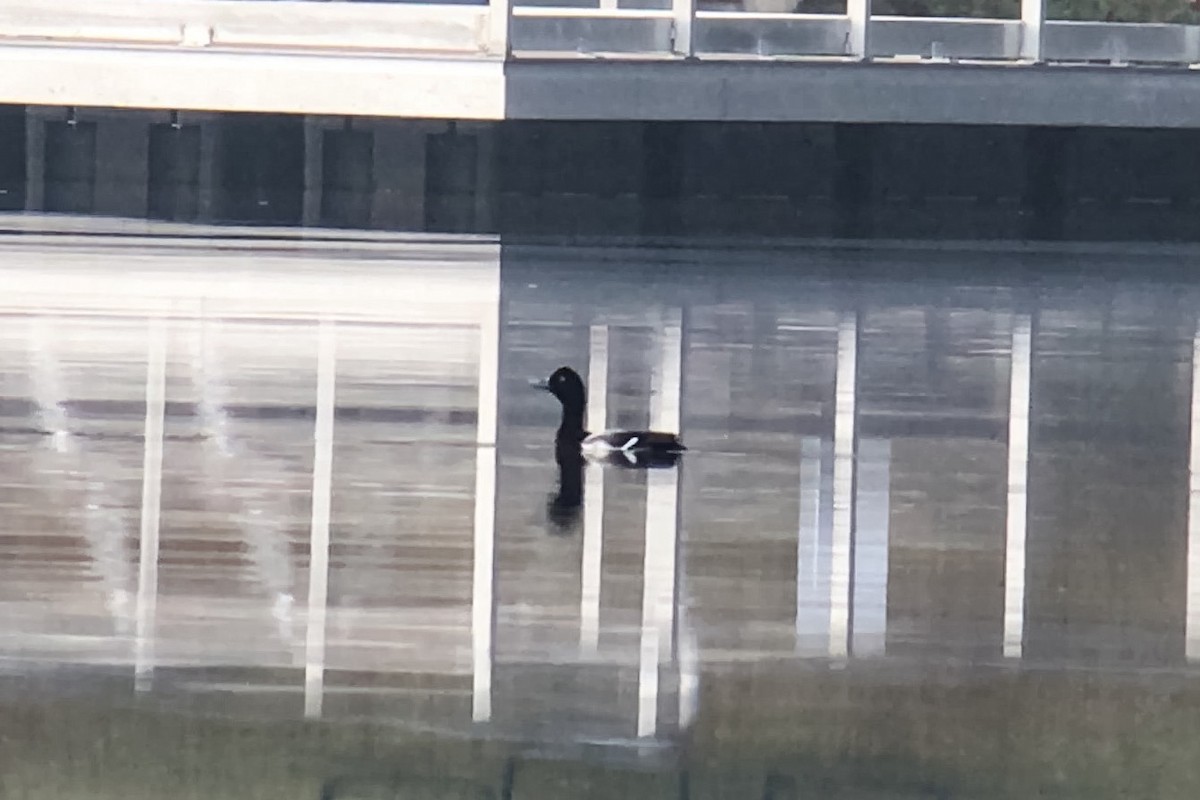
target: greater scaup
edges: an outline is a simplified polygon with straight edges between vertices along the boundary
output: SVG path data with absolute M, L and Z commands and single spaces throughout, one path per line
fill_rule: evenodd
M 562 406 L 562 420 L 556 435 L 556 447 L 560 462 L 565 451 L 579 451 L 589 460 L 606 462 L 629 467 L 665 467 L 674 465 L 686 448 L 674 432 L 611 430 L 594 433 L 585 430 L 586 393 L 583 380 L 572 368 L 564 366 L 557 369 L 547 380 L 534 383 L 536 387 L 548 391 L 558 399 Z

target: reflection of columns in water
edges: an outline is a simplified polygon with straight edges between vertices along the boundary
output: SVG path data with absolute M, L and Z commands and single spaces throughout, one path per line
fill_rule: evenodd
M 47 329 L 49 322 L 43 318 L 34 318 L 30 330 L 30 348 L 34 366 L 33 385 L 35 402 L 41 426 L 51 434 L 53 449 L 62 455 L 70 451 L 70 431 L 65 411 L 62 405 L 63 394 L 56 366 L 56 359 L 52 352 Z
M 1027 489 L 1031 396 L 1032 324 L 1030 314 L 1021 314 L 1014 317 L 1011 350 L 1008 450 L 1006 536 L 1005 551 L 1005 599 L 1003 653 L 1005 657 L 1020 658 L 1022 654 L 1025 602 L 1027 505 Z
M 106 587 L 107 598 L 106 606 L 115 623 L 117 633 L 125 637 L 131 633 L 132 621 L 129 612 L 130 593 L 128 589 L 131 579 L 131 571 L 125 543 L 126 526 L 120 510 L 106 504 L 112 502 L 108 488 L 102 480 L 89 480 L 86 510 L 85 530 L 91 555 Z
M 856 655 L 883 654 L 886 643 L 890 510 L 890 479 L 891 441 L 879 439 L 861 439 L 857 442 L 853 529 L 851 539 L 848 583 L 852 589 L 845 613 L 850 638 L 847 652 Z M 832 570 L 833 442 L 805 436 L 801 443 L 800 487 L 797 559 L 795 653 L 814 656 L 828 654 L 832 608 Z
M 838 330 L 835 385 L 834 416 L 832 531 L 830 577 L 829 656 L 844 657 L 849 654 L 851 629 L 850 611 L 852 596 L 851 576 L 855 519 L 855 459 L 856 443 L 857 361 L 859 337 L 857 313 L 847 311 L 839 321 Z
M 85 537 L 94 568 L 105 587 L 107 610 L 114 620 L 117 631 L 123 635 L 128 634 L 131 621 L 128 612 L 131 572 L 125 545 L 126 528 L 120 512 L 111 506 L 112 498 L 108 497 L 108 488 L 102 480 L 92 478 L 88 484 L 84 524 Z M 40 426 L 50 437 L 50 448 L 60 460 L 54 467 L 54 471 L 67 471 L 61 459 L 70 457 L 73 464 L 78 468 L 80 452 L 70 434 L 70 426 L 62 401 L 64 396 L 48 331 L 49 322 L 44 318 L 34 318 L 30 330 L 30 356 L 33 367 L 33 397 Z M 56 489 L 60 496 L 66 493 L 66 486 L 61 484 Z M 39 456 L 46 454 L 46 448 L 40 448 L 36 451 Z
M 284 528 L 287 512 L 277 501 L 275 509 L 252 507 L 249 501 L 235 496 L 242 508 L 240 529 L 247 544 L 254 576 L 265 588 L 273 600 L 271 613 L 276 622 L 279 637 L 287 646 L 292 647 L 293 578 L 291 558 Z M 230 433 L 229 415 L 226 409 L 227 382 L 220 368 L 220 362 L 215 343 L 215 332 L 219 324 L 204 320 L 199 323 L 199 337 L 192 358 L 193 381 L 197 384 L 199 417 L 218 480 L 228 478 L 227 466 L 241 462 L 243 470 L 252 469 L 251 454 L 237 445 Z
M 659 664 L 664 655 L 669 657 L 673 650 L 678 536 L 678 469 L 650 469 L 647 474 L 647 498 L 643 579 L 643 604 L 640 648 L 638 736 L 654 736 L 657 728 Z M 682 325 L 679 311 L 675 310 L 664 318 L 660 334 L 659 359 L 653 368 L 650 424 L 651 430 L 680 431 L 682 370 Z
M 319 325 L 313 475 L 311 507 L 310 547 L 305 670 L 305 717 L 321 716 L 326 648 L 326 625 L 328 592 L 334 415 L 336 404 L 336 382 L 337 334 L 334 322 L 323 321 Z
M 495 613 L 495 565 L 494 560 L 495 538 L 498 404 L 500 325 L 499 290 L 498 285 L 496 301 L 488 304 L 480 329 L 477 447 L 474 523 L 474 553 L 472 599 L 472 647 L 473 681 L 472 717 L 475 722 L 490 721 L 492 709 L 492 683 Z
M 1192 375 L 1192 389 L 1190 411 L 1189 490 L 1187 555 L 1187 582 L 1185 640 L 1185 654 L 1188 661 L 1200 660 L 1200 326 L 1193 336 Z
M 594 655 L 598 649 L 601 573 L 603 544 L 604 472 L 600 467 L 586 468 L 584 492 L 584 522 L 581 575 L 580 624 L 580 649 L 583 654 Z M 609 332 L 606 325 L 593 325 L 590 332 L 589 361 L 587 382 L 589 395 L 587 425 L 589 431 L 596 432 L 607 429 L 607 396 Z
M 229 433 L 228 415 L 225 410 L 225 395 L 226 381 L 220 370 L 219 356 L 216 351 L 215 340 L 217 324 L 203 320 L 200 324 L 200 339 L 197 352 L 193 356 L 193 373 L 200 376 L 198 407 L 201 424 L 219 456 L 235 456 L 234 444 Z
M 891 441 L 887 440 L 860 438 L 857 448 L 855 511 L 852 553 L 851 652 L 856 656 L 884 654 L 886 643 L 889 542 Z
M 795 631 L 797 652 L 813 651 L 820 634 L 826 634 L 824 653 L 833 658 L 884 653 L 886 641 L 889 540 L 891 441 L 859 439 L 857 426 L 859 319 L 857 312 L 844 312 L 837 327 L 833 440 L 831 444 L 810 436 L 801 441 L 801 452 Z
M 145 405 L 143 480 L 141 507 L 138 587 L 136 601 L 135 690 L 148 689 L 153 669 L 157 599 L 163 446 L 165 414 L 165 389 L 167 325 L 163 318 L 153 318 L 149 321 Z
M 795 652 L 812 655 L 827 652 L 827 632 L 829 621 L 829 558 L 831 541 L 832 459 L 831 442 L 814 436 L 802 438 L 801 445 L 800 487 L 798 534 L 795 633 Z

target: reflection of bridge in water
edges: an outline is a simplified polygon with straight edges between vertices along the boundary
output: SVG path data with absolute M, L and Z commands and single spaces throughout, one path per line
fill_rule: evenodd
M 0 594 L 5 655 L 18 661 L 117 666 L 135 676 L 137 690 L 181 689 L 307 716 L 359 716 L 552 740 L 614 741 L 670 737 L 697 712 L 702 680 L 744 662 L 802 659 L 851 665 L 949 657 L 987 664 L 1181 668 L 1200 655 L 1195 449 L 1183 445 L 1195 420 L 1195 304 L 1144 284 L 1082 289 L 1068 281 L 1028 294 L 1008 286 L 820 279 L 828 258 L 812 254 L 805 279 L 753 265 L 688 275 L 607 255 L 579 251 L 504 250 L 489 243 L 442 245 L 271 240 L 193 244 L 166 239 L 60 238 L 28 235 L 8 239 L 2 304 L 6 535 Z M 692 449 L 681 472 L 590 471 L 577 536 L 550 536 L 542 504 L 555 485 L 549 445 L 555 410 L 527 392 L 525 381 L 563 362 L 587 365 L 590 424 L 681 426 Z

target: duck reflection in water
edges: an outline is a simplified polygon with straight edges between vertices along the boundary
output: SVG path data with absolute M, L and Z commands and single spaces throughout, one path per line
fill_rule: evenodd
M 576 526 L 582 506 L 583 494 L 583 473 L 585 461 L 578 447 L 556 447 L 556 460 L 559 472 L 558 491 L 552 496 L 547 504 L 547 513 L 550 522 L 558 533 L 571 533 Z
M 562 407 L 562 417 L 555 439 L 555 455 L 559 470 L 559 490 L 549 503 L 549 514 L 552 522 L 561 529 L 570 526 L 578 516 L 583 496 L 583 471 L 586 461 L 634 469 L 673 468 L 686 448 L 676 434 L 667 432 L 612 430 L 590 433 L 584 427 L 586 408 L 586 392 L 583 380 L 572 368 L 564 366 L 559 368 L 547 380 L 535 382 L 535 387 L 549 392 L 559 400 Z

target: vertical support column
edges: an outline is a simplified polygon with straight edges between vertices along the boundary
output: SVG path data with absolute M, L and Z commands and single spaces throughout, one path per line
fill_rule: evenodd
M 489 233 L 498 232 L 499 226 L 496 211 L 496 204 L 498 195 L 497 176 L 497 141 L 500 133 L 498 124 L 491 122 L 483 122 L 472 125 L 467 128 L 475 134 L 477 143 L 476 154 L 477 158 L 474 218 L 474 233 Z
M 302 226 L 313 227 L 320 223 L 323 182 L 323 144 L 324 132 L 319 119 L 307 115 L 304 122 L 304 183 L 302 205 Z
M 352 127 L 347 119 L 340 130 L 327 129 L 320 131 L 321 168 L 319 192 L 307 199 L 312 208 L 309 213 L 315 225 L 362 228 L 372 225 L 375 178 L 375 131 Z
M 1021 0 L 1021 22 L 1020 59 L 1038 62 L 1043 61 L 1043 34 L 1045 22 L 1046 0 Z
M 833 191 L 834 209 L 833 234 L 840 238 L 857 238 L 870 236 L 872 230 L 872 208 L 874 173 L 874 143 L 879 131 L 878 126 L 863 124 L 838 123 L 834 128 L 834 179 Z
M 1032 127 L 1027 130 L 1025 141 L 1025 184 L 1022 209 L 1026 217 L 1025 233 L 1028 238 L 1040 240 L 1060 240 L 1065 237 L 1069 197 L 1070 193 L 1072 142 L 1075 129 L 1056 127 Z
M 492 679 L 494 659 L 495 599 L 495 516 L 496 512 L 498 399 L 500 334 L 500 298 L 499 275 L 497 271 L 494 303 L 489 304 L 480 328 L 479 394 L 474 522 L 474 554 L 472 596 L 472 652 L 473 674 L 472 716 L 474 722 L 489 722 L 492 712 Z
M 670 656 L 674 643 L 677 556 L 679 531 L 678 506 L 679 473 L 677 469 L 652 469 L 647 475 L 647 499 L 643 577 L 643 601 L 639 671 L 638 737 L 654 737 L 658 726 L 659 665 L 664 656 Z M 666 431 L 680 431 L 682 370 L 682 323 L 680 311 L 676 309 L 666 314 L 660 333 L 659 359 L 653 371 L 650 422 L 651 429 Z
M 449 121 L 444 131 L 426 135 L 424 196 L 425 210 L 422 230 L 434 232 L 473 233 L 477 231 L 477 201 L 480 185 L 479 177 L 480 157 L 479 134 L 471 132 L 471 127 L 460 127 L 456 121 Z
M 511 39 L 513 0 L 488 0 L 489 9 L 488 50 L 493 55 L 507 58 L 511 53 Z
M 839 322 L 836 357 L 832 529 L 830 587 L 829 655 L 836 658 L 848 656 L 851 642 L 852 573 L 855 523 L 857 424 L 857 365 L 859 336 L 857 312 L 845 312 Z
M 371 227 L 391 230 L 422 231 L 425 225 L 426 208 L 425 197 L 427 138 L 430 122 L 418 120 L 376 120 L 371 124 L 375 137 L 373 154 L 374 184 L 371 213 Z
M 324 671 L 326 655 L 326 644 L 334 426 L 334 415 L 336 403 L 336 375 L 337 337 L 336 324 L 331 321 L 321 321 L 318 328 L 318 350 L 313 472 L 310 533 L 309 582 L 307 613 L 305 672 L 305 717 L 318 718 L 322 712 Z
M 642 144 L 639 229 L 643 235 L 674 234 L 680 227 L 683 191 L 687 166 L 686 153 L 689 130 L 685 123 L 659 120 L 642 122 Z
M 217 155 L 220 118 L 216 116 L 207 116 L 199 120 L 200 128 L 197 216 L 198 222 L 211 222 L 215 220 L 217 209 Z
M 45 120 L 31 108 L 26 111 L 25 123 L 26 127 L 26 195 L 25 210 L 30 211 L 42 211 L 44 206 L 45 176 Z
M 199 215 L 200 159 L 200 126 L 190 121 L 188 125 L 180 122 L 178 115 L 173 114 L 171 122 L 152 124 L 149 129 L 148 166 L 145 177 L 147 186 L 146 213 L 152 218 L 193 222 Z
M 1008 448 L 1006 536 L 1005 555 L 1005 603 L 1003 653 L 1006 658 L 1021 658 L 1023 651 L 1025 600 L 1028 468 L 1031 399 L 1032 323 L 1030 314 L 1018 314 L 1013 323 L 1011 352 Z
M 6 146 L 0 152 L 0 211 L 23 211 L 26 207 L 27 189 L 26 172 L 29 165 L 27 138 L 28 109 L 22 105 L 0 106 L 0 141 L 6 142 Z
M 45 164 L 42 209 L 50 212 L 92 215 L 96 210 L 98 126 L 94 119 L 80 119 L 75 109 L 69 109 L 66 120 L 48 120 L 45 124 Z
M 94 200 L 95 212 L 103 215 L 142 218 L 148 215 L 149 185 L 150 125 L 142 115 L 106 114 L 94 117 L 96 127 L 96 174 Z
M 1192 385 L 1190 427 L 1189 488 L 1187 559 L 1187 584 L 1185 638 L 1185 656 L 1188 661 L 1200 660 L 1200 326 L 1193 336 Z
M 673 53 L 688 59 L 695 56 L 693 31 L 696 14 L 696 0 L 672 0 L 673 24 Z
M 845 55 L 861 60 L 870 59 L 870 40 L 871 0 L 847 0 L 847 14 L 849 18 L 850 29 L 846 40 Z
M 155 629 L 158 583 L 158 571 L 165 400 L 166 321 L 158 317 L 150 319 L 148 325 L 142 498 L 141 507 L 138 586 L 136 601 L 135 691 L 144 691 L 149 688 L 153 670 Z
M 585 473 L 584 514 L 581 579 L 580 622 L 580 652 L 585 655 L 595 655 L 598 648 L 601 576 L 603 543 L 604 474 L 602 469 L 588 468 Z M 588 430 L 596 432 L 607 428 L 607 388 L 609 352 L 609 330 L 607 325 L 591 325 L 589 348 L 588 389 Z

